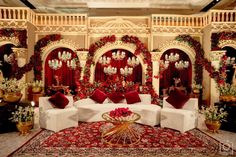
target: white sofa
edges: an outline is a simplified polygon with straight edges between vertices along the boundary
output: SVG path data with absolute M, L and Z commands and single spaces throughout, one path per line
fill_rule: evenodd
M 96 102 L 89 98 L 84 99 L 76 101 L 74 104 L 77 107 L 78 111 L 78 117 L 79 121 L 87 122 L 104 121 L 103 117 L 102 119 L 102 114 L 106 112 L 108 112 L 115 109 L 116 108 L 127 107 L 132 111 L 137 113 L 140 114 L 141 118 L 136 122 L 143 124 L 153 126 L 158 125 L 160 122 L 160 117 L 161 107 L 157 105 L 151 104 L 151 95 L 147 94 L 139 94 L 141 101 L 141 102 L 133 104 L 127 104 L 125 98 L 122 103 L 113 103 L 108 101 L 108 97 L 103 103 L 103 104 L 96 103 Z

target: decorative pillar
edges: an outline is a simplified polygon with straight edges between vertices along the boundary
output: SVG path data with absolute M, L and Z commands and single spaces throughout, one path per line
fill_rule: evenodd
M 89 51 L 76 51 L 77 55 L 79 58 L 81 69 L 81 75 L 80 79 L 82 80 L 84 73 L 85 66 L 87 58 L 88 52 Z
M 217 88 L 217 84 L 215 80 L 212 78 L 211 77 L 210 84 L 210 104 L 211 106 L 215 104 L 214 103 L 218 102 L 219 100 L 220 93 L 219 92 Z M 225 54 L 226 50 L 219 50 L 217 51 L 211 51 L 210 54 L 211 65 L 217 69 L 215 70 L 219 70 L 220 61 L 223 55 Z
M 154 79 L 152 79 L 153 81 L 152 82 L 153 88 L 158 95 L 159 95 L 159 83 L 160 79 L 159 78 L 155 78 L 153 77 L 158 75 L 159 77 L 159 65 L 160 53 L 156 52 L 151 52 L 152 58 L 152 64 L 153 68 L 152 66 L 153 71 L 152 78 Z

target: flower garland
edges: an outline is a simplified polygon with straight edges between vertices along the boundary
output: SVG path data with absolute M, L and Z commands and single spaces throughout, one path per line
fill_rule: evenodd
M 214 50 L 219 50 L 222 48 L 218 47 L 218 43 L 222 40 L 236 40 L 236 32 L 219 32 L 217 33 L 212 33 L 211 38 L 211 49 Z

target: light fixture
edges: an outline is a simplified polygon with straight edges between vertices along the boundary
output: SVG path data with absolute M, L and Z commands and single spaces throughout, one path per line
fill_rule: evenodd
M 125 56 L 126 56 L 124 51 L 120 52 L 120 50 L 117 50 L 117 52 L 113 52 L 112 54 L 112 58 L 116 60 L 123 60 Z
M 57 70 L 61 68 L 62 66 L 62 62 L 56 59 L 51 59 L 53 60 L 48 60 L 49 67 L 54 70 Z
M 104 57 L 100 57 L 98 62 L 103 65 L 107 65 L 110 64 L 111 58 L 110 57 L 102 56 Z
M 126 77 L 129 75 L 131 75 L 133 72 L 133 68 L 125 66 L 127 67 L 123 68 L 120 68 L 120 74 Z
M 72 60 L 69 61 L 68 59 L 67 63 L 67 67 L 73 69 L 75 69 L 77 65 L 76 66 L 76 62 L 73 58 Z
M 109 65 L 108 67 L 104 67 L 104 70 L 103 68 L 104 73 L 108 75 L 112 75 L 117 73 L 117 68 L 115 67 L 113 67 Z
M 175 68 L 179 70 L 183 70 L 184 68 L 188 68 L 189 64 L 189 61 L 185 61 L 181 60 L 180 61 L 175 63 Z
M 59 50 L 58 54 L 58 58 L 63 61 L 65 62 L 66 61 L 71 59 L 71 53 L 69 52 L 63 51 L 62 54 Z
M 179 60 L 179 55 L 177 52 L 176 54 L 170 53 L 170 55 L 167 55 L 166 53 L 165 58 L 166 61 L 175 62 L 178 60 Z
M 231 65 L 235 63 L 235 57 L 227 57 L 226 63 L 227 65 Z
M 127 61 L 127 63 L 128 65 L 133 67 L 137 66 L 140 62 L 139 62 L 138 58 L 133 56 L 132 58 L 129 57 Z
M 160 68 L 162 68 L 164 70 L 168 68 L 169 66 L 169 61 L 166 61 L 160 60 Z

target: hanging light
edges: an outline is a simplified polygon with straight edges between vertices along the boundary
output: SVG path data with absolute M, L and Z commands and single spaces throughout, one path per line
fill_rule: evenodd
M 76 62 L 73 58 L 72 60 L 69 61 L 68 59 L 67 63 L 67 67 L 73 69 L 75 69 L 77 65 L 76 66 Z
M 120 68 L 120 74 L 126 77 L 129 75 L 131 75 L 133 72 L 133 68 L 125 66 L 127 67 L 123 68 Z
M 69 52 L 63 51 L 63 52 L 62 54 L 59 50 L 58 54 L 58 58 L 63 61 L 65 62 L 66 61 L 71 59 L 71 53 Z
M 120 50 L 117 50 L 117 52 L 113 52 L 112 54 L 112 58 L 116 60 L 123 60 L 125 57 L 126 56 L 124 51 L 120 52 Z
M 170 53 L 170 55 L 167 55 L 166 53 L 165 58 L 166 61 L 175 62 L 178 60 L 179 60 L 179 55 L 177 52 L 176 54 Z
M 129 57 L 127 61 L 127 64 L 130 66 L 134 67 L 138 65 L 140 63 L 138 58 L 133 56 L 132 58 Z
M 109 75 L 113 75 L 117 73 L 117 68 L 115 67 L 113 67 L 109 65 L 108 67 L 104 67 L 104 69 L 103 70 L 105 74 Z
M 103 65 L 107 65 L 110 64 L 111 58 L 110 57 L 102 56 L 104 57 L 100 57 L 98 62 Z
M 61 68 L 62 66 L 62 62 L 56 59 L 52 59 L 54 60 L 48 60 L 49 67 L 54 70 L 57 70 Z
M 166 61 L 160 60 L 160 67 L 164 70 L 168 68 L 169 66 L 169 61 Z
M 227 57 L 226 63 L 227 65 L 231 65 L 235 63 L 235 57 Z
M 185 68 L 188 68 L 189 64 L 189 61 L 185 61 L 181 60 L 180 61 L 175 63 L 175 68 L 179 70 L 181 70 Z

